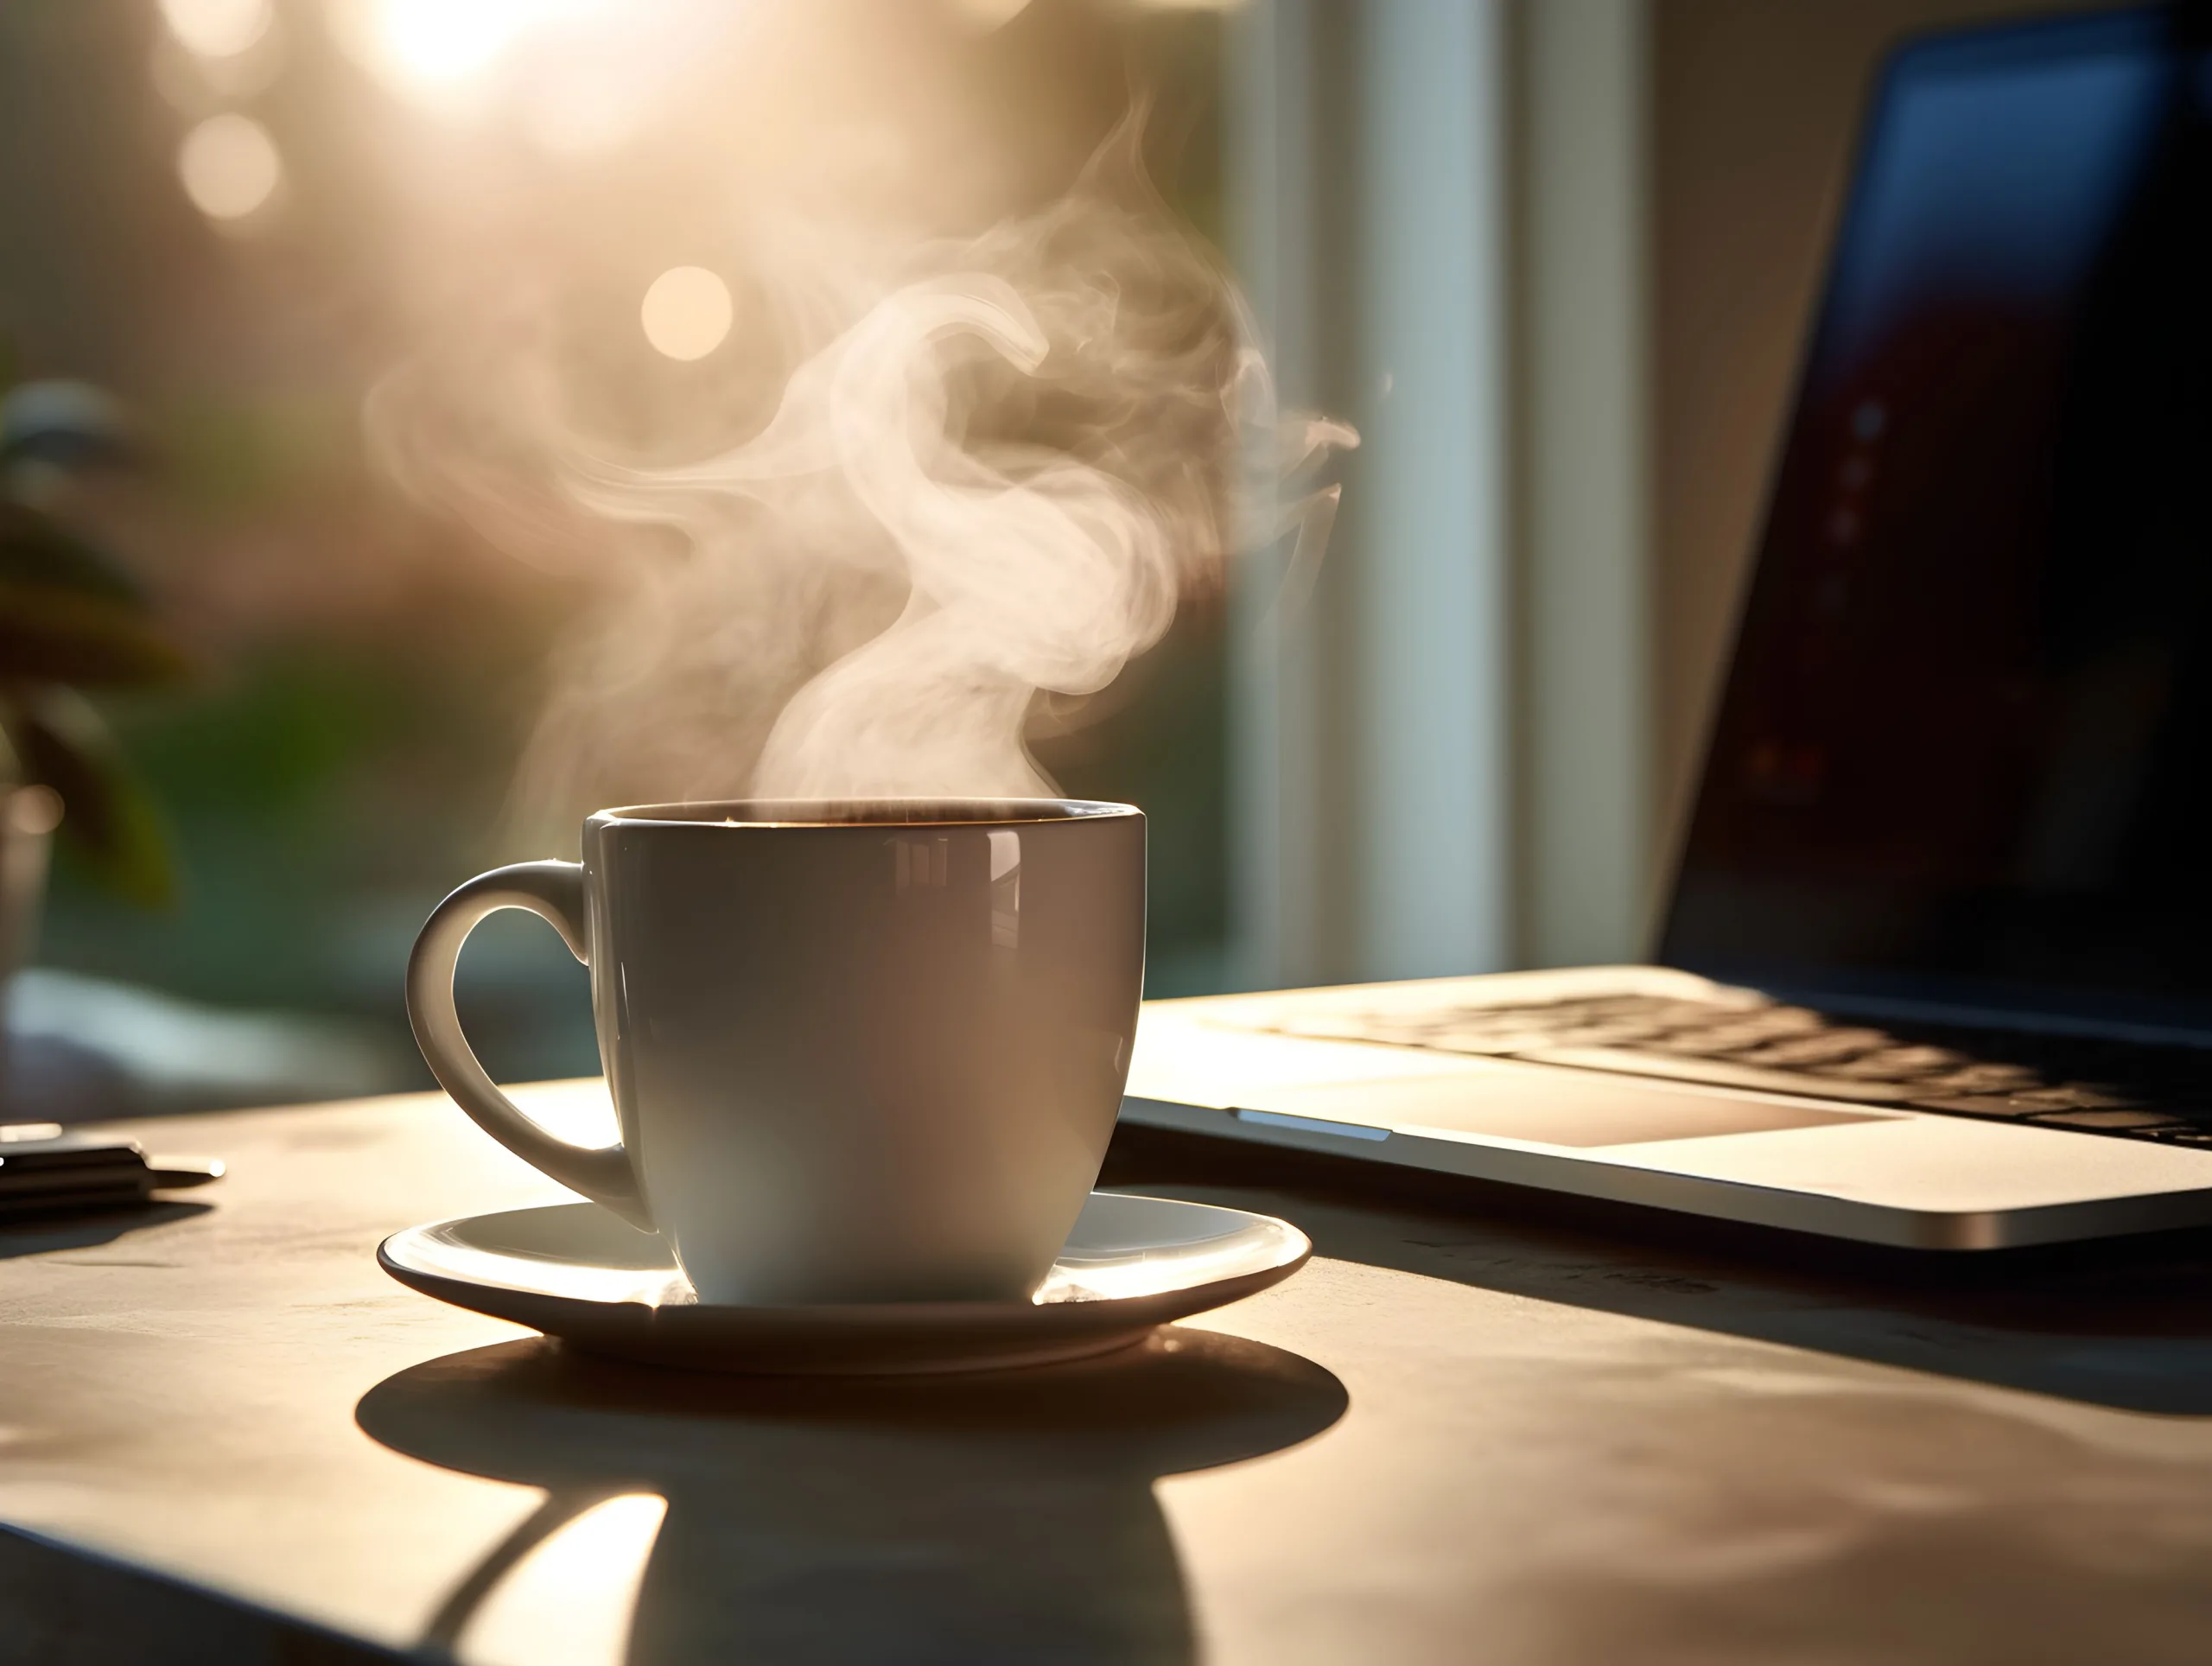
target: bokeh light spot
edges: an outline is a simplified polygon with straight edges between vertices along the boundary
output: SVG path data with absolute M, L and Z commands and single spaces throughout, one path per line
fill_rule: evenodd
M 201 212 L 216 219 L 235 219 L 251 213 L 267 200 L 282 178 L 282 163 L 273 140 L 263 125 L 242 115 L 226 112 L 200 123 L 186 137 L 179 156 L 179 170 L 187 194 Z
M 6 796 L 5 821 L 12 830 L 36 837 L 50 834 L 59 827 L 64 817 L 64 804 L 59 793 L 46 785 L 32 785 L 16 789 Z
M 203 58 L 217 59 L 235 56 L 256 44 L 267 31 L 274 18 L 270 0 L 161 0 L 161 12 L 171 34 L 188 49 Z
M 647 340 L 658 352 L 677 360 L 696 359 L 711 352 L 728 334 L 733 318 L 732 299 L 726 285 L 715 273 L 696 266 L 681 266 L 662 273 L 647 289 L 641 308 L 641 322 Z

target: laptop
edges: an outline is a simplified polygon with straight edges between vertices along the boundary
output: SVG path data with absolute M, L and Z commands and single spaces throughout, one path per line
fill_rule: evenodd
M 1903 1247 L 1974 1251 L 2212 1223 L 2212 45 L 2193 7 L 2085 16 L 1918 39 L 1893 52 L 1879 75 L 1782 454 L 1756 564 L 1653 963 L 1149 1002 L 1133 1063 L 1125 1121 Z

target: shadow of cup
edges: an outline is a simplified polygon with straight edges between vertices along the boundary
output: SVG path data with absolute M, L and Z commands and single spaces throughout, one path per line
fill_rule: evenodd
M 546 1489 L 546 1503 L 456 1587 L 429 1626 L 425 1645 L 449 1649 L 508 1571 L 574 1517 L 618 1493 L 652 1491 L 667 1502 L 632 1613 L 626 1659 L 635 1666 L 741 1658 L 850 1663 L 879 1660 L 1188 1661 L 1196 1651 L 1177 1557 L 1151 1485 L 1159 1478 L 1255 1458 L 1306 1440 L 1337 1421 L 1349 1402 L 1340 1382 L 1313 1362 L 1270 1346 L 1203 1331 L 1165 1329 L 1122 1353 L 1071 1364 L 990 1375 L 892 1378 L 736 1378 L 652 1370 L 594 1360 L 538 1339 L 472 1351 L 413 1366 L 373 1388 L 356 1408 L 363 1431 L 391 1449 L 457 1472 Z

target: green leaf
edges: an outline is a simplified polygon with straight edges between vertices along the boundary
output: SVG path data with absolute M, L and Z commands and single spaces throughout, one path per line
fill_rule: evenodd
M 80 858 L 97 883 L 125 900 L 149 908 L 168 908 L 176 899 L 175 876 L 159 812 L 93 707 L 71 690 L 46 690 L 17 700 L 5 723 L 26 782 L 49 786 L 60 796 L 65 809 L 58 836 Z
M 18 684 L 61 684 L 82 686 L 142 687 L 179 681 L 193 669 L 189 658 L 142 615 L 111 601 L 44 585 L 0 582 L 0 681 Z

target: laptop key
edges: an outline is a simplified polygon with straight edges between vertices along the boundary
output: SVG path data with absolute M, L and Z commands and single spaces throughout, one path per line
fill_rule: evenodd
M 2133 1132 L 2183 1126 L 2177 1119 L 2162 1112 L 2139 1109 L 2082 1109 L 2037 1114 L 2031 1118 L 2033 1125 L 2114 1132 L 2124 1131 Z
M 1754 1046 L 1765 1046 L 1765 1038 L 1739 1042 L 1727 1035 L 1701 1029 L 1675 1029 L 1672 1031 L 1660 1031 L 1637 1040 L 1637 1046 L 1653 1053 L 1674 1053 L 1681 1058 L 1726 1058 Z
M 1730 1017 L 1715 1021 L 1709 1012 L 1692 1020 L 1676 1019 L 1662 1032 L 1662 1038 L 1652 1044 L 1671 1052 L 1719 1055 L 1737 1053 L 1817 1033 L 1822 1027 L 1815 1014 L 1786 1011 L 1744 1018 Z
M 1936 1091 L 1954 1096 L 1974 1096 L 2011 1092 L 2043 1085 L 2043 1078 L 2031 1069 L 2012 1064 L 1976 1063 L 1939 1076 L 1921 1080 L 1916 1085 L 1916 1091 L 1923 1093 Z
M 1891 1038 L 1879 1030 L 1853 1027 L 1821 1031 L 1802 1038 L 1779 1041 L 1741 1055 L 1741 1062 L 1764 1066 L 1800 1067 L 1837 1064 L 1892 1045 Z
M 1948 1049 L 1929 1046 L 1904 1046 L 1884 1049 L 1825 1068 L 1825 1072 L 1849 1078 L 1908 1083 L 1966 1065 L 1965 1056 Z
M 2134 1093 L 2113 1084 L 2065 1084 L 2054 1086 L 2017 1091 L 2006 1096 L 2016 1104 L 2040 1110 L 2112 1110 L 2139 1108 L 2154 1102 L 2154 1096 Z
M 2004 1120 L 2024 1121 L 2037 1114 L 2036 1108 L 2017 1104 L 2012 1097 L 2002 1093 L 1948 1097 L 1910 1097 L 1904 1102 L 1911 1109 L 1949 1114 Z

